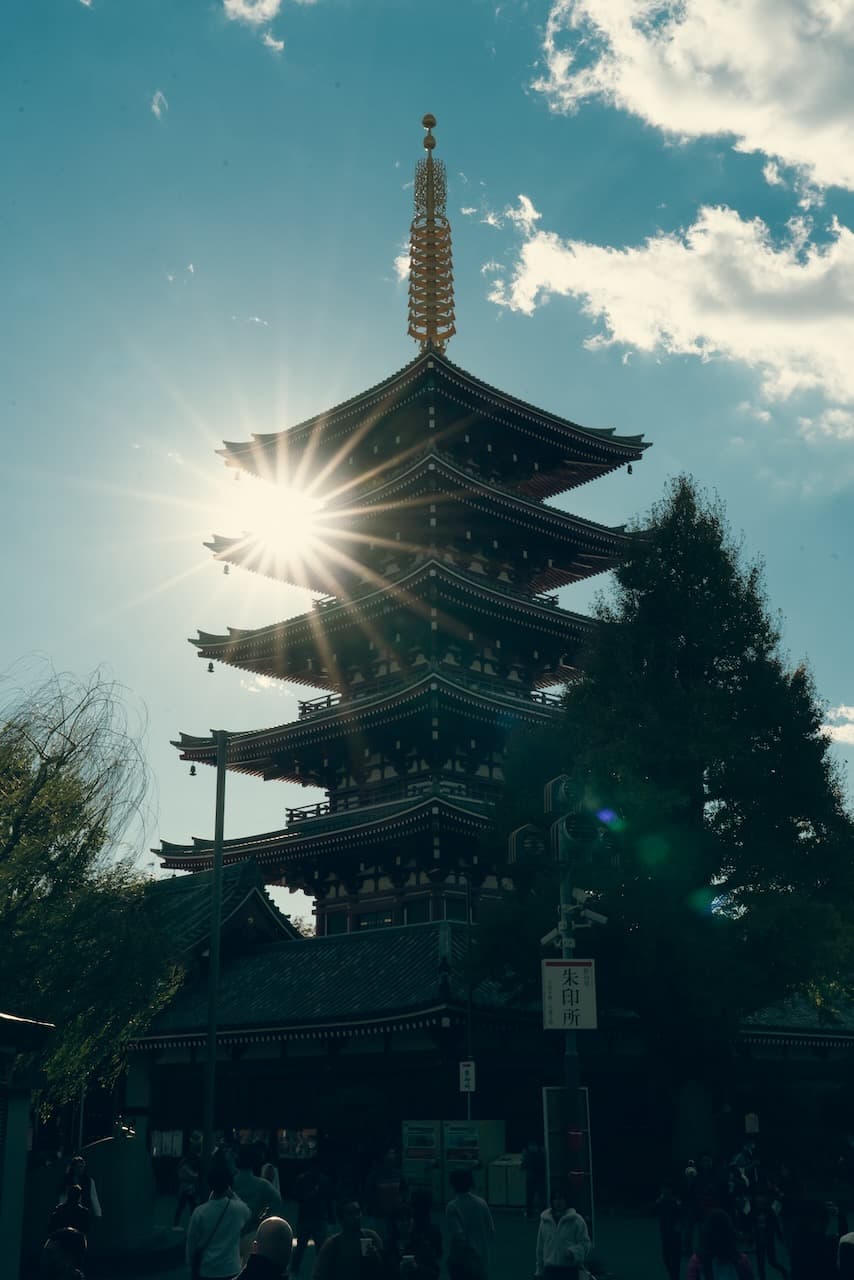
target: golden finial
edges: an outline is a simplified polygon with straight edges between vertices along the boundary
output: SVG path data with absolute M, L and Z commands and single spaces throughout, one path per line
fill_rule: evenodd
M 432 159 L 436 141 L 432 131 L 436 124 L 435 116 L 427 113 L 421 122 L 427 131 L 423 141 L 428 156 L 416 164 L 414 190 L 415 210 L 410 233 L 409 333 L 420 345 L 422 350 L 432 347 L 442 351 L 455 332 L 451 240 L 450 226 L 445 213 L 447 183 L 444 163 Z

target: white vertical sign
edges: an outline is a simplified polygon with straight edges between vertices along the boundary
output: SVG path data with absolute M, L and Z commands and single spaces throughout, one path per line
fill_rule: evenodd
M 474 1093 L 476 1088 L 476 1077 L 475 1062 L 472 1060 L 460 1061 L 459 1068 L 459 1089 L 461 1093 Z
M 542 961 L 543 1022 L 544 1029 L 575 1030 L 597 1029 L 595 979 L 595 962 L 591 960 L 579 960 L 546 959 Z

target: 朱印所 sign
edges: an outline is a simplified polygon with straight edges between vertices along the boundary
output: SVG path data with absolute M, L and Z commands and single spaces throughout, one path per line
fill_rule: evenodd
M 545 1029 L 573 1030 L 597 1029 L 595 981 L 595 962 L 591 960 L 581 960 L 545 959 L 542 963 L 543 1024 Z

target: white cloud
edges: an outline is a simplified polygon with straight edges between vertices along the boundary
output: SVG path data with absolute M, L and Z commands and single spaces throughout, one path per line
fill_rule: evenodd
M 502 269 L 502 264 L 498 261 L 493 259 L 483 264 L 480 269 L 482 275 L 486 275 L 501 271 Z
M 524 234 L 531 235 L 537 222 L 541 220 L 541 215 L 535 208 L 531 200 L 524 193 L 518 196 L 519 206 L 515 209 L 509 206 L 505 211 L 505 216 L 517 225 Z
M 745 220 L 733 209 L 703 207 L 690 227 L 678 233 L 659 232 L 637 247 L 615 248 L 559 238 L 554 232 L 534 229 L 531 221 L 510 278 L 497 279 L 489 296 L 494 303 L 530 315 L 553 294 L 579 298 L 584 312 L 602 325 L 586 345 L 592 348 L 620 344 L 640 352 L 738 360 L 760 371 L 765 399 L 783 399 L 800 390 L 817 390 L 836 405 L 854 405 L 854 308 L 854 233 L 834 220 L 824 244 L 812 240 L 807 219 L 792 219 L 782 243 L 775 243 L 761 219 Z
M 162 115 L 169 110 L 169 104 L 163 92 L 157 88 L 152 98 L 150 105 L 150 109 L 157 119 L 161 119 Z
M 763 167 L 762 173 L 766 181 L 769 185 L 785 185 L 784 179 L 781 175 L 779 165 L 773 161 L 768 161 Z
M 241 21 L 253 25 L 264 25 L 270 22 L 278 16 L 282 5 L 282 0 L 223 0 L 223 6 L 226 17 L 231 20 Z
M 823 732 L 836 742 L 845 745 L 854 745 L 854 706 L 842 705 L 828 710 L 828 720 L 834 723 L 827 723 L 822 726 Z
M 854 74 L 854 0 L 639 0 L 552 0 L 543 42 L 545 72 L 533 83 L 556 112 L 572 112 L 585 102 L 599 99 L 633 114 L 664 133 L 682 139 L 716 136 L 733 137 L 736 149 L 761 155 L 804 172 L 818 186 L 840 185 L 854 190 L 854 97 L 850 88 Z
M 808 440 L 819 441 L 828 437 L 839 440 L 854 441 L 854 412 L 834 405 L 824 410 L 817 417 L 802 417 L 798 419 L 798 425 L 802 435 Z
M 269 693 L 281 697 L 295 698 L 293 693 L 279 681 L 271 677 L 260 674 L 254 674 L 249 678 L 242 676 L 239 682 L 240 687 L 245 691 L 251 694 Z
M 393 263 L 396 278 L 398 282 L 406 281 L 409 277 L 410 269 L 410 248 L 408 240 L 402 243 L 396 256 Z
M 277 39 L 268 31 L 262 35 L 262 42 L 265 46 L 280 54 L 284 49 L 284 40 Z
M 84 7 L 88 8 L 92 8 L 93 0 L 79 0 L 79 3 Z
M 193 275 L 195 272 L 194 264 L 191 261 L 187 266 L 186 270 L 189 274 Z
M 477 213 L 476 207 L 471 206 L 467 206 L 460 209 L 460 213 L 464 216 L 472 216 Z
M 503 221 L 500 215 L 492 210 L 487 210 L 482 218 L 480 219 L 481 223 L 497 229 L 503 227 Z

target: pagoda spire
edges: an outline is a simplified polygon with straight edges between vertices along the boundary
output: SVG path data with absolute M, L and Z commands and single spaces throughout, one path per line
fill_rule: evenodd
M 451 229 L 445 212 L 447 187 L 445 167 L 441 161 L 434 161 L 432 154 L 436 144 L 432 131 L 436 124 L 436 118 L 428 112 L 421 121 L 427 132 L 423 141 L 428 156 L 416 164 L 414 188 L 415 209 L 410 232 L 409 335 L 419 343 L 422 351 L 432 348 L 442 351 L 455 332 L 451 240 Z

